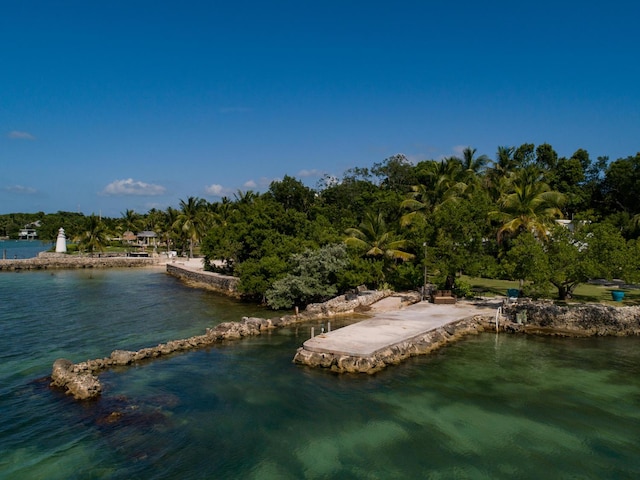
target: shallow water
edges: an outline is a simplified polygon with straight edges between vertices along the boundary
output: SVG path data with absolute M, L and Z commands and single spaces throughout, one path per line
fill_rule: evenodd
M 267 312 L 186 286 L 158 270 L 86 270 L 76 271 L 0 273 L 0 478 L 106 478 L 110 479 L 219 478 L 291 479 L 336 478 L 374 479 L 403 478 L 639 478 L 640 462 L 637 457 L 640 434 L 640 344 L 639 338 L 558 339 L 487 334 L 469 338 L 429 356 L 419 357 L 371 376 L 336 375 L 291 364 L 295 349 L 308 337 L 309 326 L 283 330 L 102 374 L 104 396 L 96 402 L 78 403 L 49 388 L 47 379 L 54 359 L 64 357 L 76 361 L 105 356 L 115 349 L 138 349 L 172 339 L 203 333 L 206 327 L 248 315 L 270 316 Z

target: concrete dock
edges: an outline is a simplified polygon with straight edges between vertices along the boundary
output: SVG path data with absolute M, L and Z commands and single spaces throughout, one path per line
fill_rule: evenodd
M 374 305 L 372 318 L 329 332 L 323 333 L 305 341 L 294 357 L 294 362 L 310 366 L 327 368 L 337 372 L 361 372 L 372 373 L 411 356 L 428 353 L 441 346 L 467 334 L 483 331 L 489 324 L 487 320 L 495 317 L 497 310 L 502 304 L 502 299 L 478 302 L 460 301 L 456 304 L 442 305 L 420 302 L 398 310 L 385 308 L 384 302 L 393 302 L 392 298 L 381 301 L 382 305 Z
M 370 356 L 391 346 L 411 339 L 453 322 L 477 315 L 494 315 L 498 307 L 503 303 L 499 299 L 491 303 L 476 304 L 468 302 L 459 302 L 454 305 L 438 305 L 425 302 L 414 304 L 397 311 L 383 311 L 375 313 L 373 317 L 328 333 L 320 334 L 304 342 L 303 349 L 313 352 L 355 356 Z

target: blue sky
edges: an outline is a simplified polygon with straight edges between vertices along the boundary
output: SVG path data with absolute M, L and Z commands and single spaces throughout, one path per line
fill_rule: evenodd
M 241 190 L 265 191 L 270 181 L 289 174 L 314 187 L 324 174 L 340 176 L 348 168 L 370 166 L 400 152 L 414 162 L 457 154 L 466 145 L 493 159 L 498 146 L 550 143 L 562 157 L 584 147 L 593 159 L 604 155 L 613 160 L 640 152 L 640 37 L 637 32 L 640 4 L 626 1 L 447 2 L 441 1 L 199 1 L 0 1 L 0 213 L 75 211 L 118 217 L 128 208 L 143 214 L 151 208 L 165 209 L 192 195 L 215 201 Z

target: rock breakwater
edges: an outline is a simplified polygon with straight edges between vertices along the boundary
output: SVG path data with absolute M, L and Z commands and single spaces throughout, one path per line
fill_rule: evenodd
M 97 375 L 104 370 L 117 367 L 124 367 L 171 354 L 205 348 L 224 341 L 238 340 L 245 337 L 259 335 L 271 329 L 288 326 L 319 318 L 352 314 L 359 309 L 365 309 L 375 302 L 392 294 L 391 290 L 363 292 L 358 295 L 343 295 L 322 304 L 311 304 L 300 315 L 289 315 L 267 319 L 252 317 L 244 317 L 240 322 L 225 322 L 206 330 L 205 334 L 177 340 L 170 341 L 136 351 L 115 350 L 107 357 L 89 360 L 75 364 L 67 359 L 57 359 L 52 366 L 51 386 L 63 389 L 68 394 L 79 400 L 88 400 L 98 398 L 102 393 L 103 389 Z

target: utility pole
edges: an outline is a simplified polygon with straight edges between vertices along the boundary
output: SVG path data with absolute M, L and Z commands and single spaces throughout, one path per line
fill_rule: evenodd
M 424 252 L 424 279 L 423 290 L 422 301 L 426 300 L 425 299 L 427 287 L 427 242 L 423 242 Z

